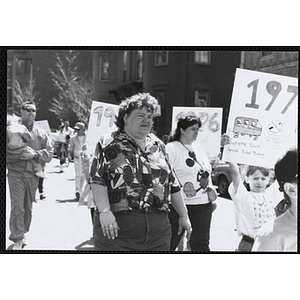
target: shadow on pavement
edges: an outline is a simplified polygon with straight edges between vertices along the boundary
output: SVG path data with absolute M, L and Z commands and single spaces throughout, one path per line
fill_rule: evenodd
M 75 247 L 76 250 L 88 250 L 86 251 L 94 250 L 94 246 L 93 237 L 92 237 L 88 240 L 83 242 Z
M 59 199 L 54 200 L 59 203 L 65 203 L 78 202 L 78 200 L 74 199 L 65 199 L 61 200 Z

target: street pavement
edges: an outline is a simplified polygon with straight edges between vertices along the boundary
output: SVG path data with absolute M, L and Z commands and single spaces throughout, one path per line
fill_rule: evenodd
M 75 173 L 73 163 L 70 163 L 69 167 L 65 167 L 63 173 L 59 173 L 59 161 L 55 157 L 46 167 L 44 185 L 44 195 L 47 197 L 43 200 L 39 200 L 39 192 L 36 193 L 36 201 L 33 205 L 33 216 L 30 230 L 26 235 L 26 241 L 27 245 L 23 250 L 79 250 L 88 251 L 93 250 L 92 231 L 92 225 L 90 211 L 86 205 L 78 206 L 78 202 L 74 201 L 75 195 Z M 234 251 L 238 245 L 239 239 L 234 229 L 235 227 L 233 207 L 232 201 L 224 198 L 219 197 L 216 201 L 217 207 L 213 214 L 211 229 L 210 247 L 211 251 Z M 6 181 L 6 249 L 11 249 L 13 243 L 8 238 L 10 233 L 9 228 L 10 201 L 8 185 Z

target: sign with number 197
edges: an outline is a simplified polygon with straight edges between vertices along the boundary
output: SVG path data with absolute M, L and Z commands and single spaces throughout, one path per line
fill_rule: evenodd
M 296 147 L 297 143 L 297 130 L 298 118 L 297 114 L 298 92 L 298 87 L 297 78 L 295 78 L 272 74 L 241 69 L 237 69 L 235 79 L 228 121 L 227 133 L 231 138 L 231 143 L 224 148 L 223 159 L 229 161 L 245 164 L 262 166 L 273 168 L 276 161 L 282 155 L 290 148 Z

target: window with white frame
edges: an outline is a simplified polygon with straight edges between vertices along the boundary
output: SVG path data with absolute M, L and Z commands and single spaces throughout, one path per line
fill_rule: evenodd
M 210 62 L 211 52 L 209 51 L 194 51 L 194 62 L 200 64 L 210 64 Z
M 204 91 L 196 90 L 194 93 L 194 106 L 197 107 L 205 107 L 209 106 L 209 93 L 208 91 Z
M 143 74 L 143 51 L 137 51 L 137 66 L 136 79 L 138 80 L 142 80 Z
M 168 63 L 168 51 L 155 51 L 155 66 L 160 66 L 169 64 Z
M 130 64 L 130 55 L 129 51 L 124 51 L 123 56 L 123 82 L 127 82 L 129 80 Z
M 100 54 L 100 58 L 99 75 L 99 81 L 105 81 L 109 79 L 109 54 L 107 53 L 102 53 L 104 54 Z

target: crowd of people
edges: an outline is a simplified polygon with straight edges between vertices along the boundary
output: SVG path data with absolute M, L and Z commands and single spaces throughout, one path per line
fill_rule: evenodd
M 217 207 L 216 203 L 217 195 L 211 180 L 211 164 L 204 149 L 196 142 L 199 130 L 202 125 L 201 120 L 193 112 L 183 113 L 178 118 L 175 131 L 161 140 L 153 132 L 154 117 L 158 106 L 157 100 L 148 93 L 140 93 L 127 98 L 121 102 L 115 122 L 118 130 L 100 137 L 92 157 L 87 153 L 85 127 L 84 122 L 77 122 L 72 130 L 67 122 L 61 124 L 57 138 L 58 146 L 57 151 L 61 173 L 70 160 L 74 162 L 75 182 L 75 200 L 81 203 L 88 197 L 88 206 L 91 210 L 94 246 L 96 250 L 107 251 L 170 251 L 183 250 L 182 241 L 187 241 L 186 250 L 201 253 L 210 253 L 210 233 L 212 214 Z M 297 251 L 297 151 L 294 149 L 287 152 L 274 166 L 276 180 L 270 185 L 269 169 L 258 166 L 246 166 L 246 176 L 242 177 L 236 163 L 228 162 L 232 176 L 232 182 L 229 187 L 229 193 L 233 201 L 237 234 L 242 237 L 236 251 L 240 252 L 263 251 Z M 19 136 L 8 126 L 7 158 L 8 180 L 11 198 L 10 235 L 9 239 L 14 242 L 13 249 L 20 250 L 26 244 L 25 233 L 29 231 L 32 211 L 32 204 L 38 187 L 43 198 L 43 181 L 45 164 L 53 158 L 53 147 L 47 134 L 34 125 L 36 106 L 28 101 L 21 107 L 21 117 L 16 126 L 19 135 L 26 134 L 27 138 L 19 138 L 19 147 L 13 147 L 13 140 Z M 220 143 L 224 147 L 231 142 L 229 136 L 224 133 Z

